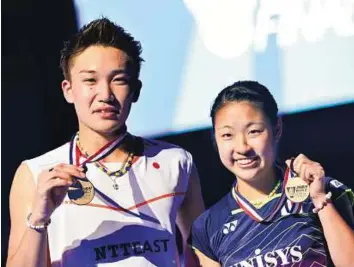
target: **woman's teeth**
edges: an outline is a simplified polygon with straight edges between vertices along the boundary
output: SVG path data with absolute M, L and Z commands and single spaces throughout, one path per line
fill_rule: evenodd
M 236 161 L 238 161 L 238 163 L 243 164 L 247 164 L 253 161 L 255 159 L 253 158 L 248 158 L 244 159 L 240 159 Z

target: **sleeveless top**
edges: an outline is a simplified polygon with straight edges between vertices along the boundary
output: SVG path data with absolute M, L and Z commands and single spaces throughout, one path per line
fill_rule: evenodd
M 193 165 L 191 154 L 183 149 L 161 141 L 142 139 L 144 147 L 142 155 L 135 159 L 131 168 L 127 173 L 116 179 L 119 189 L 114 190 L 112 179 L 92 163 L 86 165 L 88 169 L 86 173 L 95 190 L 94 200 L 86 205 L 76 205 L 66 196 L 62 204 L 53 212 L 48 230 L 49 251 L 53 267 L 72 267 L 80 266 L 84 267 L 113 266 L 179 266 L 178 252 L 175 240 L 175 222 L 178 210 L 187 189 L 189 176 Z M 69 143 L 34 159 L 25 161 L 32 173 L 36 183 L 40 172 L 61 163 L 69 163 Z M 104 163 L 111 170 L 118 170 L 122 163 Z

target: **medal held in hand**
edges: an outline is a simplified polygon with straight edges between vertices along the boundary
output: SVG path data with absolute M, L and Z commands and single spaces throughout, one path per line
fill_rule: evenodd
M 68 194 L 69 199 L 75 204 L 80 205 L 85 205 L 90 203 L 94 197 L 95 193 L 94 187 L 92 183 L 86 178 L 76 178 L 76 183 L 69 187 Z
M 298 203 L 302 202 L 308 198 L 310 190 L 309 186 L 304 180 L 299 177 L 293 177 L 289 179 L 288 180 L 285 187 L 285 193 L 288 199 L 292 201 L 293 202 Z

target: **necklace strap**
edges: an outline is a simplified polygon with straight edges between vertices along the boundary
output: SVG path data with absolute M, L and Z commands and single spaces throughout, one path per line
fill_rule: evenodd
M 115 179 L 122 176 L 129 171 L 130 167 L 131 168 L 134 157 L 134 153 L 130 152 L 132 153 L 129 153 L 126 159 L 123 163 L 119 170 L 115 171 L 111 171 L 103 164 L 99 162 L 96 162 L 94 163 L 96 167 L 109 176 Z
M 251 204 L 258 208 L 262 207 L 263 205 L 275 196 L 277 191 L 279 188 L 281 183 L 279 179 L 271 192 L 265 197 L 261 199 L 249 201 Z
M 116 181 L 117 178 L 121 177 L 127 173 L 130 169 L 133 163 L 134 156 L 134 152 L 129 152 L 125 160 L 119 170 L 115 171 L 109 171 L 109 169 L 100 162 L 99 159 L 95 161 L 91 161 L 97 168 L 103 172 L 112 179 L 114 189 L 117 190 L 119 189 L 119 186 Z M 77 137 L 76 141 L 76 145 L 79 150 L 83 154 L 88 158 L 92 158 L 92 156 L 90 157 L 88 153 L 85 150 L 80 143 L 79 137 Z M 120 143 L 117 143 L 114 148 L 116 148 L 116 146 Z
M 124 134 L 109 142 L 97 151 L 97 152 L 90 156 L 88 156 L 84 162 L 80 164 L 77 160 L 77 154 L 76 147 L 78 147 L 78 143 L 79 137 L 78 133 L 75 134 L 71 141 L 70 148 L 70 164 L 73 164 L 75 160 L 75 164 L 78 165 L 85 165 L 85 164 L 98 161 L 102 159 L 111 153 L 124 139 L 127 135 L 126 131 Z

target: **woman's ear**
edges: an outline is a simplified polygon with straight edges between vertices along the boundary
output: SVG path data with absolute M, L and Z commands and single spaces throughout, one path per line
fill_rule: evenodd
M 280 138 L 281 138 L 283 125 L 281 116 L 278 116 L 277 123 L 275 130 L 275 141 L 278 142 L 279 142 Z
M 63 92 L 64 97 L 68 103 L 74 103 L 74 99 L 72 91 L 71 82 L 67 80 L 63 80 L 61 84 Z

